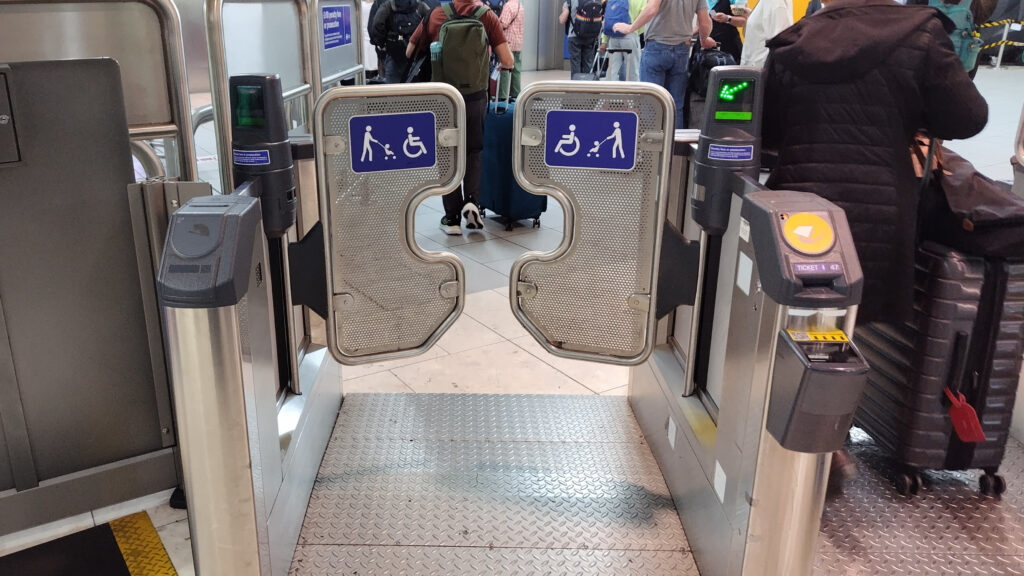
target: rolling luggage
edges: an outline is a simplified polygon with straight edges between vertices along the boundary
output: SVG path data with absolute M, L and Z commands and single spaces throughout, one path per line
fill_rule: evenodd
M 904 470 L 895 477 L 897 491 L 904 495 L 916 493 L 921 486 L 920 469 L 962 470 L 981 469 L 986 473 L 979 480 L 981 492 L 1000 494 L 1006 489 L 1005 480 L 997 474 L 1007 442 L 1024 346 L 1024 259 L 1014 260 L 970 256 L 930 241 L 918 249 L 916 266 L 915 308 L 912 320 L 902 325 L 870 324 L 856 328 L 855 341 L 871 367 L 865 393 L 854 420 L 901 464 Z M 980 424 L 977 441 L 966 441 L 961 437 L 971 435 L 953 423 L 972 407 Z M 956 407 L 962 399 L 969 406 Z
M 489 104 L 484 131 L 484 147 L 482 153 L 482 169 L 479 207 L 482 211 L 489 210 L 499 215 L 507 230 L 512 230 L 518 220 L 533 219 L 533 227 L 540 227 L 540 215 L 547 210 L 547 196 L 531 194 L 523 189 L 515 179 L 512 168 L 514 103 L 509 102 L 509 96 L 507 92 L 503 101 L 496 96 Z M 505 83 L 511 91 L 511 81 Z

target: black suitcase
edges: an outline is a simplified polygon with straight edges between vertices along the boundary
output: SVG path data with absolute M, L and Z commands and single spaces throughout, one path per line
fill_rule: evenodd
M 1024 262 L 968 256 L 937 244 L 927 243 L 917 251 L 914 318 L 904 325 L 869 324 L 856 329 L 855 340 L 872 369 L 854 422 L 891 453 L 904 469 L 895 479 L 900 494 L 916 493 L 920 486 L 920 469 L 962 470 L 981 469 L 986 473 L 980 480 L 981 491 L 999 493 L 1005 490 L 1005 481 L 997 474 L 1007 442 L 1024 346 Z M 945 388 L 963 393 L 978 415 L 986 440 L 976 443 L 963 443 L 952 427 Z
M 531 194 L 523 189 L 515 179 L 512 168 L 514 103 L 510 103 L 506 100 L 501 102 L 491 102 L 485 119 L 484 146 L 482 153 L 482 169 L 479 208 L 489 210 L 499 215 L 507 230 L 511 230 L 518 220 L 533 219 L 533 227 L 540 227 L 540 216 L 547 208 L 547 196 Z

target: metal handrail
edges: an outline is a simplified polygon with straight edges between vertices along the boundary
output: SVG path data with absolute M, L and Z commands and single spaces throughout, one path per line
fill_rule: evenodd
M 320 22 L 319 18 L 320 12 L 320 0 L 309 0 L 309 29 L 312 33 L 309 40 L 311 72 L 313 92 L 316 98 L 323 93 L 325 84 L 330 84 L 354 74 L 360 74 L 364 69 L 363 64 L 364 60 L 362 35 L 363 31 L 361 22 L 362 0 L 355 0 L 353 8 L 354 12 L 352 18 L 355 25 L 353 29 L 357 34 L 354 42 L 356 49 L 358 66 L 333 74 L 327 79 L 323 79 L 319 53 L 319 45 L 318 34 Z
M 130 144 L 133 155 L 141 164 L 146 174 L 147 178 L 161 178 L 166 176 L 166 171 L 163 163 L 152 146 L 144 141 L 138 140 L 132 140 Z
M 178 151 L 181 176 L 186 180 L 196 180 L 197 170 L 195 158 L 195 145 L 191 124 L 191 116 L 180 15 L 172 0 L 134 0 L 154 10 L 163 31 L 162 37 L 163 51 L 167 73 L 167 84 L 170 95 L 169 101 L 173 124 L 153 126 L 139 126 L 129 127 L 130 136 L 134 139 L 146 139 L 160 137 L 176 137 L 179 141 Z M 73 3 L 68 0 L 0 0 L 2 4 L 40 5 L 45 4 L 64 4 Z M 74 3 L 122 3 L 126 0 L 74 0 Z
M 231 149 L 232 135 L 229 115 L 225 118 L 220 117 L 230 109 L 229 81 L 223 15 L 225 3 L 230 0 L 205 0 L 206 32 L 209 51 L 211 96 L 217 136 L 218 152 L 222 190 L 229 191 L 234 189 Z M 286 97 L 298 91 L 305 91 L 306 109 L 311 112 L 314 108 L 313 82 L 310 31 L 308 8 L 306 0 L 292 0 L 298 11 L 299 38 L 303 85 L 286 93 Z
M 208 122 L 214 121 L 215 117 L 214 112 L 214 107 L 211 105 L 205 105 L 193 110 L 191 115 L 193 135 L 197 131 L 200 126 Z

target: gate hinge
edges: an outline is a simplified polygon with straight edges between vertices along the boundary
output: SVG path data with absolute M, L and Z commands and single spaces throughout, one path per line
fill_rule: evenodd
M 530 282 L 522 281 L 517 282 L 517 295 L 522 298 L 532 298 L 536 295 L 538 290 L 536 285 Z
M 344 137 L 340 136 L 327 136 L 323 138 L 324 144 L 324 154 L 327 156 L 336 155 L 340 155 L 345 152 L 347 145 Z
M 437 139 L 440 146 L 445 147 L 458 147 L 460 140 L 461 131 L 455 128 L 446 128 L 438 131 Z
M 641 134 L 639 141 L 639 148 L 643 150 L 656 151 L 660 149 L 665 140 L 665 132 L 663 131 L 651 130 L 653 131 L 646 131 Z
M 521 132 L 521 144 L 525 146 L 538 146 L 543 144 L 543 133 L 539 128 L 533 127 L 524 127 Z
M 351 308 L 355 303 L 355 299 L 351 294 L 346 293 L 342 293 L 333 295 L 333 308 L 343 310 Z
M 460 283 L 457 281 L 449 281 L 441 284 L 439 291 L 442 298 L 457 298 L 459 295 Z
M 645 312 L 649 311 L 650 307 L 650 294 L 633 294 L 628 298 L 627 303 L 629 308 L 640 311 Z

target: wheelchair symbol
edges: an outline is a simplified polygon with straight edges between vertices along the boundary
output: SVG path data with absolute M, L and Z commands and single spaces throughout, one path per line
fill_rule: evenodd
M 580 149 L 580 143 L 579 139 L 575 134 L 576 126 L 572 123 L 569 127 L 569 133 L 562 136 L 554 150 L 554 153 L 560 154 L 566 157 L 571 157 L 576 155 Z M 571 151 L 563 150 L 563 146 L 572 145 Z
M 403 151 L 406 157 L 413 159 L 424 155 L 428 153 L 427 149 L 419 137 L 415 136 L 413 127 L 408 127 L 407 130 L 408 135 L 403 144 Z M 411 147 L 414 151 L 409 151 Z

